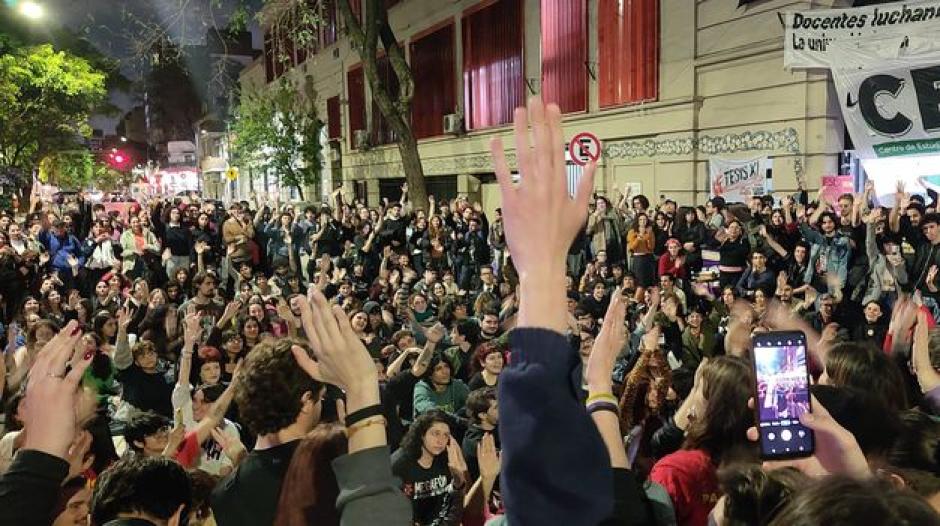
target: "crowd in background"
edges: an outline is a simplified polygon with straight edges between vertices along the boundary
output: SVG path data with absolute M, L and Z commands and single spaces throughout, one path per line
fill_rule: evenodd
M 498 143 L 493 152 L 504 204 L 491 216 L 466 196 L 415 205 L 403 185 L 401 200 L 369 206 L 335 191 L 323 205 L 301 205 L 258 197 L 225 205 L 193 195 L 151 199 L 122 217 L 81 199 L 58 211 L 34 198 L 27 216 L 0 213 L 0 312 L 4 358 L 0 363 L 5 419 L 0 451 L 0 524 L 98 525 L 135 518 L 152 524 L 289 525 L 311 524 L 526 525 L 940 524 L 940 334 L 930 331 L 940 313 L 940 223 L 935 196 L 909 195 L 901 185 L 883 208 L 869 185 L 832 203 L 803 190 L 731 204 L 716 196 L 700 207 L 616 192 L 616 199 L 594 193 L 590 166 L 575 198 L 569 198 L 548 133 L 558 133 L 558 111 L 534 102 L 516 118 L 533 125 L 535 150 L 518 154 L 523 183 L 513 185 Z M 805 459 L 762 464 L 755 440 L 750 336 L 766 330 L 804 330 L 809 342 L 814 412 L 803 423 L 816 432 L 816 454 Z

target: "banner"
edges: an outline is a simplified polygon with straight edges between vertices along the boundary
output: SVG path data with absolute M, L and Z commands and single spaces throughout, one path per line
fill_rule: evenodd
M 788 68 L 827 68 L 838 64 L 837 56 L 833 52 L 833 44 L 849 41 L 858 41 L 870 44 L 877 40 L 877 47 L 898 50 L 913 37 L 921 36 L 929 40 L 926 34 L 936 35 L 940 24 L 940 0 L 907 1 L 856 8 L 784 12 L 785 39 L 784 65 Z
M 711 197 L 722 196 L 728 202 L 746 202 L 750 197 L 763 195 L 769 191 L 769 174 L 772 169 L 772 161 L 765 157 L 746 160 L 730 160 L 715 158 L 709 159 L 709 189 Z
M 821 177 L 821 186 L 822 194 L 829 203 L 836 203 L 841 195 L 848 194 L 852 194 L 855 192 L 853 175 L 828 175 Z
M 841 66 L 832 68 L 832 74 L 844 120 L 860 158 L 903 156 L 934 154 L 940 152 L 940 51 L 920 52 L 895 58 L 886 57 L 881 49 L 850 45 L 838 45 L 833 48 L 838 54 Z

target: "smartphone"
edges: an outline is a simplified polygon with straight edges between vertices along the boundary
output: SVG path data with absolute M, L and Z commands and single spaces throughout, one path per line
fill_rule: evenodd
M 805 457 L 814 454 L 814 436 L 812 430 L 802 425 L 799 420 L 801 414 L 812 411 L 810 398 L 806 337 L 801 331 L 757 333 L 753 338 L 753 361 L 756 381 L 755 390 L 755 411 L 762 459 L 769 460 Z

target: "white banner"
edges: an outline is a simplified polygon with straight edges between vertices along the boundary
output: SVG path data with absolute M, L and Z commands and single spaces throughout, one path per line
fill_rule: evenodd
M 839 45 L 833 48 L 842 66 L 831 69 L 844 120 L 860 157 L 865 158 L 937 154 L 940 150 L 940 50 L 894 58 L 886 58 L 883 51 L 876 48 Z
M 716 158 L 709 159 L 709 188 L 711 197 L 721 196 L 728 202 L 745 202 L 753 196 L 760 196 L 771 191 L 769 174 L 772 170 L 772 160 L 764 157 L 745 160 L 731 160 Z
M 823 68 L 839 65 L 833 53 L 834 44 L 847 41 L 876 42 L 878 48 L 899 50 L 910 38 L 924 37 L 928 34 L 936 36 L 940 25 L 940 0 L 907 1 L 856 8 L 784 12 L 785 37 L 784 67 Z

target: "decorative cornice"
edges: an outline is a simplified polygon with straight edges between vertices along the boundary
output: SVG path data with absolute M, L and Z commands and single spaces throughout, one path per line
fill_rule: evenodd
M 695 151 L 709 155 L 756 151 L 773 151 L 799 155 L 801 151 L 799 134 L 795 128 L 790 127 L 779 131 L 752 131 L 714 136 L 706 135 L 697 138 L 689 137 L 681 138 L 615 141 L 605 144 L 603 159 L 624 159 L 691 155 Z M 492 158 L 488 151 L 474 154 L 423 159 L 424 173 L 429 176 L 492 171 Z M 384 148 L 347 155 L 344 170 L 356 171 L 360 168 L 370 172 L 373 167 L 380 167 L 383 176 L 402 177 L 403 171 L 398 152 L 396 148 Z M 507 153 L 507 161 L 511 168 L 516 166 L 515 153 Z M 798 172 L 802 172 L 802 162 L 793 165 Z
M 761 131 L 746 131 L 741 133 L 716 136 L 705 135 L 698 138 L 649 139 L 630 141 L 611 142 L 605 145 L 604 156 L 611 159 L 683 155 L 689 155 L 696 151 L 710 155 L 732 153 L 746 151 L 783 151 L 795 154 L 801 153 L 799 133 L 791 127 L 777 132 Z

